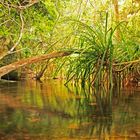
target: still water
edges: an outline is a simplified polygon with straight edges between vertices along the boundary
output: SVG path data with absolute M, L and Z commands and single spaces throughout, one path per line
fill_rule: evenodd
M 48 81 L 41 83 L 33 81 L 23 82 L 16 82 L 10 83 L 4 82 L 0 82 L 0 139 L 7 140 L 140 140 L 140 88 L 128 89 L 124 89 L 120 91 L 116 89 L 113 93 L 113 99 L 108 98 L 108 93 L 104 94 L 99 93 L 97 94 L 91 90 L 87 89 L 78 88 L 70 86 L 69 88 L 64 86 L 64 82 L 57 80 L 48 80 Z

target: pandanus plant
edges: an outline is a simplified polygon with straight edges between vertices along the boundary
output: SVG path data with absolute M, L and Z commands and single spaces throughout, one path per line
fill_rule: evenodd
M 113 71 L 114 51 L 113 39 L 115 31 L 119 25 L 115 26 L 114 28 L 110 27 L 107 26 L 109 26 L 108 19 L 108 13 L 106 13 L 105 21 L 104 25 L 100 26 L 101 25 L 96 26 L 92 26 L 82 22 L 74 20 L 74 21 L 78 26 L 78 28 L 76 32 L 76 37 L 78 38 L 77 45 L 75 48 L 71 49 L 75 54 L 79 54 L 69 59 L 69 66 L 67 74 L 67 80 L 66 84 L 70 81 L 74 79 L 74 81 L 79 83 L 80 80 L 82 84 L 83 87 L 87 82 L 91 85 L 98 87 L 101 85 L 106 85 L 107 88 L 112 87 L 113 83 Z

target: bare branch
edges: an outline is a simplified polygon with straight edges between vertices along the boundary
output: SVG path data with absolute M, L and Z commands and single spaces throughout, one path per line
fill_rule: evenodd
M 17 41 L 14 45 L 10 50 L 8 53 L 11 53 L 17 46 L 19 44 L 23 34 L 24 26 L 24 21 L 22 15 L 22 10 L 20 13 L 21 27 L 20 33 L 19 37 Z
M 4 58 L 6 56 L 12 53 L 13 51 L 17 46 L 20 42 L 23 35 L 24 26 L 24 22 L 22 14 L 22 11 L 20 11 L 20 16 L 21 24 L 21 28 L 19 36 L 17 41 L 9 51 L 2 54 L 1 53 L 0 60 Z

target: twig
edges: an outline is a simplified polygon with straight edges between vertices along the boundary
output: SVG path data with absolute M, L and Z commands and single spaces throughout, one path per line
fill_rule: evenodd
M 1 26 L 11 20 L 9 19 L 0 24 L 0 26 Z
M 20 52 L 26 49 L 27 48 L 23 48 L 15 51 L 10 52 L 10 54 L 12 54 Z

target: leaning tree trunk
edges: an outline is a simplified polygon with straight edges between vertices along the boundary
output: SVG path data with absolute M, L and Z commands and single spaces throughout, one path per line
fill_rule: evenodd
M 19 61 L 12 63 L 8 65 L 4 66 L 0 68 L 0 78 L 4 75 L 12 71 L 24 66 L 34 63 L 42 61 L 48 59 L 56 58 L 61 57 L 67 56 L 73 53 L 71 52 L 54 52 L 40 56 L 37 56 L 29 58 L 23 59 Z
M 4 36 L 2 40 L 1 38 L 2 44 L 1 50 L 2 48 L 0 55 L 0 67 L 2 67 L 6 65 L 8 65 L 16 61 L 17 61 L 18 55 L 17 53 L 8 53 L 10 50 L 12 45 L 13 45 L 12 41 L 8 38 L 4 38 Z M 13 71 L 9 73 L 3 76 L 2 75 L 2 79 L 13 80 L 18 80 L 18 73 L 17 71 Z M 16 51 L 16 50 L 17 49 L 13 50 Z M 5 55 L 6 54 L 8 55 Z

